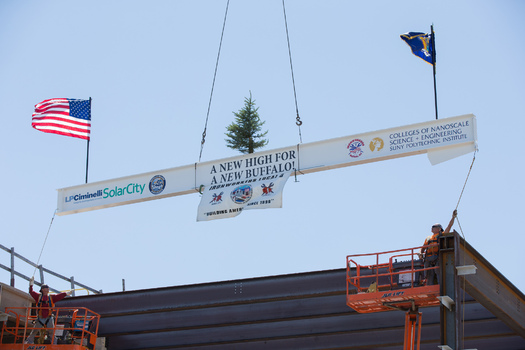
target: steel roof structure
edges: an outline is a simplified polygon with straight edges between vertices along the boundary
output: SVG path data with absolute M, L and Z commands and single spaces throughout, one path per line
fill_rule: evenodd
M 83 306 L 101 314 L 99 336 L 105 337 L 108 350 L 135 349 L 198 349 L 205 350 L 228 349 L 373 349 L 390 350 L 402 348 L 404 336 L 404 311 L 393 311 L 365 314 L 359 314 L 346 305 L 346 268 L 322 271 L 143 290 L 95 295 L 71 298 L 59 302 L 61 307 Z M 525 296 L 468 244 L 461 239 L 462 263 L 473 264 L 478 268 L 476 274 L 462 277 L 461 323 L 463 337 L 460 343 L 462 349 L 525 349 L 525 319 L 524 310 Z M 443 306 L 422 308 L 421 350 L 437 349 L 440 345 L 440 310 Z

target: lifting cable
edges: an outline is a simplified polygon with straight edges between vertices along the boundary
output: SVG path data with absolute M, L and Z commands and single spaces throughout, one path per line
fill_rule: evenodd
M 207 127 L 209 116 L 211 106 L 212 98 L 217 72 L 218 65 L 219 61 L 223 38 L 226 21 L 228 10 L 229 4 L 229 0 L 228 0 L 226 6 L 223 23 L 222 31 L 218 51 L 215 68 L 212 84 L 208 107 L 205 124 L 204 130 L 202 134 L 201 149 L 200 148 L 199 163 L 201 160 L 201 158 L 205 141 Z
M 46 243 L 47 241 L 48 236 L 57 211 L 57 209 L 55 209 L 45 238 L 43 245 L 41 249 L 37 262 L 32 276 L 33 278 L 39 265 L 40 260 Z
M 226 22 L 229 5 L 229 0 L 228 0 L 226 6 L 224 17 L 222 30 L 218 52 L 216 62 L 210 95 L 204 130 L 202 134 L 201 147 L 199 157 L 199 163 L 201 160 L 202 154 L 206 136 L 207 128 L 213 93 L 217 72 L 220 55 Z M 300 143 L 302 143 L 302 138 L 300 126 L 303 125 L 299 115 L 296 91 L 291 52 L 290 44 L 287 21 L 285 6 L 284 0 L 282 2 L 283 6 L 283 10 L 285 25 L 287 40 L 291 73 L 294 96 L 296 111 L 296 124 L 298 127 L 299 133 Z
M 301 144 L 302 142 L 301 128 L 302 122 L 299 115 L 297 99 L 295 84 L 294 77 L 291 52 L 290 43 L 288 29 L 286 13 L 284 0 L 282 0 L 284 19 L 285 24 L 286 32 L 288 47 L 289 57 L 291 72 L 292 81 L 294 96 L 296 111 L 296 124 L 298 127 L 300 141 Z

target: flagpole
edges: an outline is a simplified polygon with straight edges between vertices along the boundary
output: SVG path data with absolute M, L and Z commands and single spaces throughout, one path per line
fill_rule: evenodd
M 89 153 L 90 135 L 87 140 L 87 148 L 86 165 L 86 173 L 85 182 L 87 185 L 88 181 L 88 171 L 89 157 Z M 91 103 L 92 99 L 90 96 L 89 101 L 90 106 L 89 104 L 90 118 L 91 116 Z
M 432 55 L 433 77 L 434 87 L 435 107 L 436 121 L 438 118 L 438 110 L 437 99 L 436 78 L 436 55 L 435 38 L 434 34 L 433 25 L 431 25 L 431 37 Z

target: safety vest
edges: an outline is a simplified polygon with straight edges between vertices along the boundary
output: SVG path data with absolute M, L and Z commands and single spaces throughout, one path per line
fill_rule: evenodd
M 439 250 L 438 240 L 439 234 L 432 234 L 434 235 L 428 237 L 425 243 L 425 245 L 433 245 L 431 246 L 426 248 L 426 254 L 427 258 L 429 256 L 437 255 Z
M 40 294 L 38 301 L 36 305 L 38 309 L 38 317 L 43 317 L 42 314 L 42 304 L 46 303 L 43 300 L 43 294 Z M 50 295 L 48 295 L 48 298 L 46 308 L 49 308 L 48 318 L 52 310 L 50 309 L 54 308 L 54 303 Z

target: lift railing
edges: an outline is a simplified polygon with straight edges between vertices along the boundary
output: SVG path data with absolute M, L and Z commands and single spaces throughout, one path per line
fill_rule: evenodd
M 438 297 L 440 290 L 439 285 L 427 283 L 426 276 L 428 271 L 440 269 L 438 265 L 425 268 L 424 261 L 420 257 L 420 252 L 435 245 L 426 245 L 426 246 L 376 253 L 347 256 L 347 305 L 361 313 L 381 312 L 395 309 L 400 310 L 414 310 L 419 307 L 432 306 L 439 303 Z
M 8 314 L 9 322 L 4 322 L 2 329 L 2 335 L 0 339 L 0 344 L 21 344 L 27 341 L 32 332 L 34 333 L 34 343 L 39 344 L 62 344 L 79 345 L 88 349 L 94 349 L 97 337 L 100 315 L 86 308 L 81 307 L 73 308 L 66 308 L 54 307 L 52 313 L 54 320 L 54 327 L 44 328 L 37 327 L 37 316 L 39 308 L 34 307 L 30 308 L 18 307 L 6 307 L 6 314 Z
M 439 268 L 439 266 L 424 268 L 424 262 L 420 257 L 420 251 L 436 245 L 423 246 L 405 249 L 375 253 L 351 255 L 347 256 L 347 294 L 352 294 L 376 291 L 382 291 L 408 287 L 417 287 L 425 284 L 424 276 L 426 271 Z M 358 263 L 358 260 L 368 261 L 370 263 L 366 265 Z

